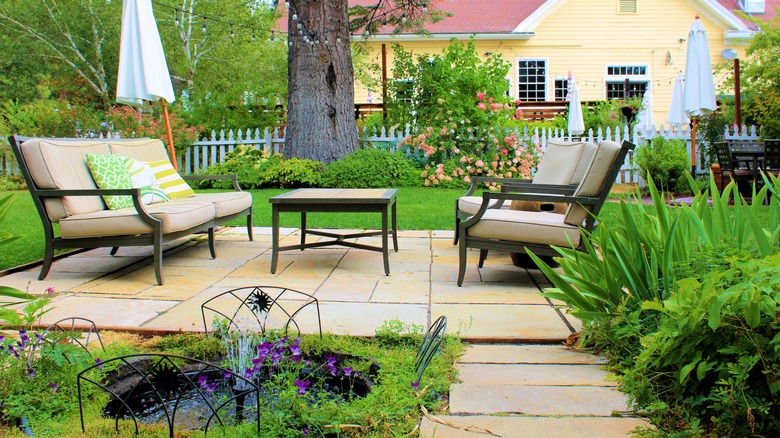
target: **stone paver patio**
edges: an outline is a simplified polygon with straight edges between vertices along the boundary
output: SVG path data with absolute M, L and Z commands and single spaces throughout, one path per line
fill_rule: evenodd
M 107 248 L 82 252 L 57 260 L 45 281 L 37 281 L 38 267 L 0 277 L 0 284 L 38 293 L 53 285 L 58 293 L 53 302 L 54 309 L 43 316 L 43 326 L 63 318 L 77 316 L 93 320 L 99 328 L 154 333 L 204 330 L 199 306 L 211 297 L 234 288 L 258 285 L 287 287 L 316 296 L 320 303 L 323 331 L 370 337 L 389 318 L 426 326 L 441 315 L 447 315 L 449 332 L 456 332 L 473 345 L 458 364 L 462 382 L 451 387 L 450 416 L 424 418 L 420 429 L 421 437 L 485 436 L 485 430 L 499 436 L 623 436 L 644 421 L 626 416 L 611 418 L 612 413 L 626 411 L 626 397 L 616 390 L 595 356 L 570 351 L 561 346 L 570 334 L 580 329 L 579 322 L 560 309 L 560 305 L 540 295 L 540 290 L 550 285 L 538 270 L 515 267 L 507 254 L 491 253 L 482 269 L 476 269 L 477 251 L 470 256 L 464 287 L 456 287 L 458 253 L 450 231 L 399 231 L 399 251 L 390 253 L 390 276 L 384 276 L 381 254 L 346 247 L 281 252 L 276 274 L 270 274 L 271 228 L 254 229 L 255 241 L 249 242 L 243 228 L 223 228 L 217 234 L 217 259 L 211 260 L 205 236 L 181 240 L 166 247 L 163 265 L 164 285 L 156 286 L 149 248 L 123 248 L 113 257 Z M 283 241 L 299 242 L 298 228 L 282 228 Z M 378 245 L 378 237 L 360 239 L 361 243 Z

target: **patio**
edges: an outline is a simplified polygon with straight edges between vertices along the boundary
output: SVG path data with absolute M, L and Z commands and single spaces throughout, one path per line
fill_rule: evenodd
M 399 251 L 390 253 L 391 276 L 384 276 L 381 254 L 349 248 L 314 249 L 281 253 L 276 274 L 270 274 L 271 254 L 271 228 L 254 228 L 255 241 L 248 242 L 243 228 L 222 228 L 217 235 L 217 260 L 210 259 L 206 235 L 175 242 L 165 248 L 166 283 L 156 287 L 149 248 L 122 248 L 114 258 L 107 248 L 88 251 L 56 260 L 46 281 L 37 281 L 38 266 L 2 277 L 2 284 L 38 293 L 52 286 L 58 291 L 52 303 L 54 309 L 43 317 L 43 325 L 65 317 L 80 316 L 94 320 L 100 330 L 122 330 L 145 333 L 203 331 L 200 304 L 221 292 L 241 286 L 264 285 L 284 286 L 314 295 L 320 301 L 323 331 L 360 336 L 372 336 L 385 320 L 394 319 L 425 326 L 440 315 L 448 316 L 450 333 L 458 332 L 471 346 L 458 365 L 462 381 L 450 389 L 450 416 L 424 418 L 421 428 L 421 436 L 471 436 L 479 427 L 506 436 L 532 436 L 538 432 L 553 436 L 625 436 L 633 428 L 647 423 L 635 417 L 612 417 L 613 411 L 626 411 L 626 399 L 601 367 L 604 362 L 598 357 L 569 350 L 562 345 L 570 334 L 580 329 L 579 322 L 558 309 L 558 304 L 540 296 L 540 289 L 549 285 L 539 270 L 514 267 L 508 254 L 492 253 L 481 270 L 476 269 L 477 252 L 471 253 L 463 287 L 457 287 L 458 255 L 451 231 L 399 231 Z M 300 242 L 299 228 L 282 228 L 282 244 Z M 376 245 L 379 237 L 360 238 L 361 243 Z

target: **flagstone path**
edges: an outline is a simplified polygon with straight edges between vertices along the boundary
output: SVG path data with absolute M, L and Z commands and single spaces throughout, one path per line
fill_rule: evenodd
M 203 330 L 200 305 L 211 297 L 234 288 L 249 286 L 283 286 L 313 295 L 320 301 L 323 331 L 370 337 L 389 318 L 426 327 L 442 314 L 448 318 L 448 329 L 473 344 L 457 364 L 462 382 L 451 386 L 449 415 L 424 417 L 419 431 L 422 437 L 501 436 L 594 437 L 625 436 L 631 429 L 648 424 L 627 412 L 627 398 L 616 389 L 598 357 L 564 348 L 566 337 L 580 329 L 579 322 L 564 312 L 560 304 L 541 296 L 540 290 L 550 285 L 538 270 L 515 267 L 506 253 L 490 254 L 483 269 L 476 269 L 477 253 L 472 254 L 463 287 L 456 287 L 458 253 L 450 231 L 399 231 L 399 251 L 390 255 L 390 276 L 383 275 L 381 253 L 344 248 L 281 252 L 276 274 L 270 274 L 271 248 L 270 227 L 254 229 L 255 241 L 249 242 L 242 228 L 222 228 L 217 235 L 217 259 L 211 260 L 204 235 L 175 242 L 166 247 L 163 268 L 165 285 L 156 286 L 149 248 L 121 248 L 115 257 L 105 248 L 74 254 L 56 261 L 47 279 L 37 282 L 39 266 L 0 277 L 0 284 L 39 293 L 51 286 L 57 290 L 52 310 L 43 317 L 42 326 L 69 316 L 92 319 L 100 329 L 153 333 Z M 282 229 L 283 245 L 300 241 L 298 228 Z M 379 245 L 378 237 L 360 239 L 361 243 Z

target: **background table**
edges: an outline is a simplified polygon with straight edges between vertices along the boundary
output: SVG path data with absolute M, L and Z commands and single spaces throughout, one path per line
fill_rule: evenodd
M 278 257 L 280 251 L 337 245 L 366 250 L 382 252 L 385 274 L 389 275 L 388 241 L 390 232 L 392 232 L 394 251 L 398 252 L 396 210 L 396 189 L 300 189 L 269 198 L 272 208 L 272 250 L 271 273 L 276 273 Z M 381 231 L 373 231 L 345 234 L 340 234 L 306 229 L 306 214 L 312 212 L 332 212 L 381 213 Z M 279 212 L 297 212 L 301 214 L 301 241 L 300 245 L 279 246 Z M 377 247 L 344 240 L 360 237 L 375 236 L 382 235 L 382 247 Z M 306 234 L 330 237 L 335 240 L 306 243 Z M 390 214 L 392 231 L 388 227 L 388 214 Z

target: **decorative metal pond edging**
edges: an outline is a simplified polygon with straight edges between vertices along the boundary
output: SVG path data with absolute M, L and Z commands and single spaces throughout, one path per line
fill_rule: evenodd
M 272 286 L 251 286 L 226 291 L 208 300 L 201 305 L 204 330 L 208 336 L 213 316 L 210 321 L 207 314 L 224 318 L 227 322 L 227 331 L 256 330 L 265 335 L 267 330 L 279 328 L 287 335 L 291 326 L 296 330 L 295 336 L 300 336 L 301 328 L 296 318 L 300 318 L 303 311 L 311 308 L 316 314 L 316 328 L 322 338 L 322 331 L 321 318 L 318 300 L 311 295 L 288 288 Z
M 93 384 L 111 395 L 112 399 L 103 411 L 115 418 L 115 429 L 119 432 L 121 419 L 133 420 L 136 436 L 139 432 L 138 422 L 154 414 L 166 420 L 170 437 L 174 438 L 174 429 L 177 424 L 177 414 L 185 418 L 184 410 L 194 405 L 201 407 L 205 424 L 190 428 L 203 428 L 205 433 L 215 421 L 222 427 L 243 421 L 249 396 L 253 395 L 255 418 L 258 436 L 260 432 L 259 413 L 256 402 L 260 399 L 259 386 L 254 382 L 234 373 L 228 369 L 195 359 L 176 355 L 149 353 L 128 355 L 107 360 L 81 371 L 76 378 L 82 431 L 85 432 L 82 390 L 82 384 Z M 93 377 L 99 371 L 102 379 L 107 373 L 102 372 L 105 367 L 113 368 L 118 367 L 115 382 L 108 385 Z M 235 423 L 227 421 L 231 415 Z
M 438 350 L 446 334 L 447 324 L 447 320 L 446 316 L 442 315 L 433 322 L 426 333 L 417 356 L 415 366 L 415 370 L 418 374 L 417 379 L 412 385 L 416 387 L 419 383 L 427 367 Z

